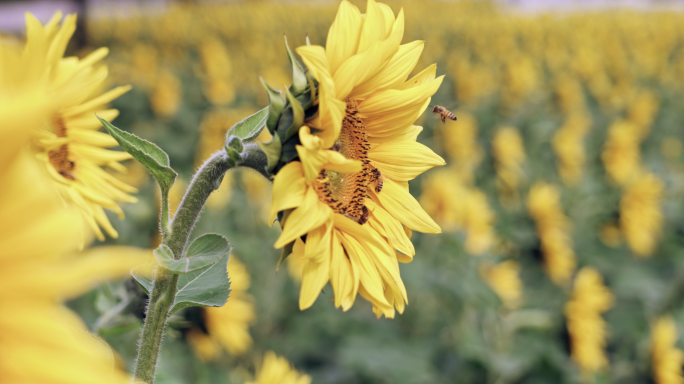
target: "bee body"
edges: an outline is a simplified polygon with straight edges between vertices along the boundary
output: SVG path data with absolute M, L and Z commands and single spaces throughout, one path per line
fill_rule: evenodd
M 384 184 L 384 178 L 381 172 L 376 168 L 375 167 L 372 171 L 371 176 L 371 182 L 376 182 L 376 184 L 375 191 L 378 193 L 382 191 Z
M 456 122 L 457 118 L 454 113 L 448 110 L 444 107 L 438 105 L 433 108 L 433 113 L 440 116 L 442 122 L 445 123 L 447 118 L 452 120 Z

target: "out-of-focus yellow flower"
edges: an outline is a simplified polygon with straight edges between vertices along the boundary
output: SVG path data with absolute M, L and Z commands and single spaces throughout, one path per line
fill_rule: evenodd
M 640 138 L 642 139 L 646 137 L 650 131 L 651 127 L 659 108 L 659 102 L 657 97 L 653 91 L 649 90 L 644 90 L 639 92 L 629 109 L 628 116 L 628 120 L 638 126 Z
M 601 156 L 604 166 L 612 181 L 619 185 L 623 185 L 630 181 L 640 170 L 640 151 L 639 147 L 640 141 L 639 128 L 634 124 L 624 120 L 619 120 L 610 125 L 608 132 L 608 137 L 603 149 Z
M 474 170 L 481 163 L 483 156 L 483 150 L 477 141 L 478 133 L 478 126 L 475 117 L 466 112 L 459 111 L 455 114 L 458 116 L 458 122 L 452 126 L 438 131 L 438 135 L 443 139 L 442 144 L 444 150 L 450 158 L 453 170 L 463 182 L 468 184 L 472 183 Z
M 311 384 L 311 377 L 305 374 L 302 374 L 293 368 L 292 366 L 285 358 L 277 356 L 274 352 L 268 351 L 265 355 L 261 367 L 258 371 L 255 380 L 244 383 L 247 384 Z
M 469 253 L 475 255 L 481 254 L 490 249 L 495 240 L 495 233 L 494 228 L 495 216 L 487 201 L 487 196 L 476 188 L 465 185 L 456 175 L 456 171 L 452 167 L 439 170 L 433 172 L 423 180 L 422 192 L 419 201 L 429 215 L 434 218 L 439 225 L 449 232 L 463 230 L 466 234 L 465 250 Z
M 514 207 L 518 202 L 519 198 L 518 189 L 525 176 L 522 165 L 525 160 L 525 152 L 521 135 L 517 129 L 512 127 L 503 127 L 498 129 L 493 138 L 492 143 L 492 149 L 497 175 L 497 188 L 499 192 L 500 201 L 504 207 Z
M 589 116 L 582 112 L 576 112 L 569 115 L 563 125 L 555 134 L 552 141 L 553 148 L 558 160 L 557 169 L 564 183 L 572 186 L 578 183 L 582 175 L 582 171 L 585 161 L 585 157 L 583 141 L 591 126 L 591 121 Z
M 619 226 L 614 223 L 609 223 L 602 225 L 599 231 L 599 237 L 603 244 L 610 247 L 616 247 L 620 245 L 621 241 L 621 232 Z
M 572 77 L 564 76 L 556 83 L 556 94 L 558 98 L 558 103 L 561 110 L 566 114 L 585 109 L 585 103 L 584 92 L 581 83 Z
M 499 297 L 502 301 L 505 307 L 509 309 L 516 309 L 520 306 L 523 294 L 523 283 L 519 277 L 520 267 L 516 261 L 512 260 L 507 260 L 497 264 L 484 264 L 480 269 L 480 273 L 483 278 Z
M 537 181 L 532 187 L 529 192 L 527 204 L 529 213 L 536 221 L 537 232 L 541 243 L 541 250 L 544 256 L 545 268 L 551 279 L 555 283 L 561 285 L 568 283 L 576 267 L 576 258 L 572 247 L 573 243 L 569 231 L 571 227 L 571 221 L 564 215 L 560 201 L 560 190 L 555 186 Z
M 115 367 L 112 351 L 103 343 L 91 335 L 79 317 L 60 303 L 64 300 L 75 297 L 91 289 L 100 280 L 124 276 L 142 260 L 138 252 L 122 252 L 73 256 L 81 237 L 79 212 L 67 208 L 59 199 L 59 193 L 47 172 L 28 148 L 30 134 L 39 129 L 55 114 L 58 103 L 40 80 L 25 72 L 40 68 L 40 63 L 21 61 L 19 51 L 0 44 L 0 155 L 0 248 L 0 331 L 0 378 L 7 383 L 87 384 L 92 383 L 122 384 L 130 382 L 125 372 Z
M 594 269 L 590 267 L 584 267 L 577 274 L 574 284 L 572 298 L 565 306 L 565 313 L 570 340 L 571 356 L 580 368 L 583 374 L 587 376 L 607 367 L 609 363 L 604 351 L 606 343 L 607 325 L 600 315 L 612 307 L 614 299 L 613 295 L 603 284 L 601 275 Z
M 93 66 L 108 54 L 107 48 L 97 49 L 82 60 L 72 57 L 64 58 L 63 54 L 76 26 L 76 15 L 67 16 L 60 27 L 61 13 L 57 13 L 44 27 L 31 13 L 26 15 L 27 39 L 23 58 L 31 76 L 49 78 L 51 95 L 57 104 L 56 112 L 47 118 L 40 128 L 33 131 L 33 145 L 38 157 L 52 177 L 65 201 L 79 210 L 84 220 L 100 240 L 104 240 L 103 228 L 111 237 L 117 238 L 118 233 L 112 226 L 103 209 L 107 208 L 123 218 L 123 212 L 116 202 L 137 202 L 136 198 L 131 196 L 137 189 L 123 183 L 102 168 L 106 166 L 121 172 L 127 169 L 119 163 L 132 157 L 126 152 L 104 149 L 119 145 L 112 137 L 97 130 L 102 127 L 94 113 L 109 121 L 118 116 L 118 111 L 101 109 L 109 102 L 129 90 L 130 86 L 118 87 L 102 94 L 99 90 L 107 76 L 107 69 L 103 66 L 97 67 Z
M 189 342 L 200 358 L 206 361 L 214 360 L 219 356 L 221 348 L 225 349 L 230 355 L 241 355 L 251 347 L 253 341 L 249 332 L 250 325 L 254 323 L 256 317 L 253 297 L 246 292 L 250 285 L 250 277 L 246 268 L 235 255 L 231 255 L 228 264 L 228 271 L 231 283 L 231 292 L 228 301 L 223 307 L 209 308 L 201 308 L 206 333 L 198 329 L 191 329 L 187 335 Z
M 204 73 L 204 94 L 211 103 L 215 105 L 226 105 L 232 102 L 235 98 L 235 93 L 231 78 L 232 70 L 230 57 L 223 43 L 220 39 L 211 37 L 203 40 L 200 46 L 200 55 Z
M 678 336 L 676 325 L 671 316 L 666 316 L 657 320 L 652 327 L 651 352 L 652 371 L 654 380 L 656 384 L 679 384 L 684 383 L 684 378 L 682 375 L 682 366 L 684 363 L 684 352 L 676 347 Z
M 664 188 L 663 182 L 652 173 L 643 173 L 627 186 L 620 201 L 620 228 L 629 247 L 636 255 L 643 257 L 650 256 L 657 246 L 657 241 L 660 237 L 663 219 L 660 205 Z
M 166 70 L 160 72 L 156 79 L 150 98 L 151 108 L 154 113 L 160 117 L 173 117 L 177 112 L 182 102 L 182 85 L 179 79 L 171 72 Z

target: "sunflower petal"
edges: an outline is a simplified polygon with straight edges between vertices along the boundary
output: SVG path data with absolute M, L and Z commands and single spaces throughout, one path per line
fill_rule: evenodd
M 332 213 L 331 209 L 326 205 L 320 202 L 316 192 L 313 188 L 309 188 L 306 193 L 301 205 L 292 212 L 286 221 L 284 229 L 274 246 L 277 249 L 283 247 L 297 238 L 320 226 L 327 221 Z
M 405 140 L 396 140 L 384 143 L 372 149 L 369 153 L 369 159 L 375 163 L 374 165 L 386 176 L 394 180 L 401 181 L 407 181 L 412 179 L 429 169 L 436 166 L 444 165 L 447 163 L 443 159 L 426 146 L 418 142 Z
M 279 211 L 297 207 L 301 205 L 304 199 L 306 192 L 306 185 L 301 162 L 291 162 L 283 167 L 274 178 L 271 209 L 270 211 L 269 222 L 273 223 Z
M 384 12 L 375 0 L 368 0 L 367 5 L 365 18 L 363 24 L 359 41 L 358 52 L 363 53 L 376 43 L 385 39 L 387 35 L 387 30 L 385 26 L 386 21 Z
M 403 224 L 413 229 L 426 233 L 441 233 L 441 229 L 428 214 L 427 214 L 416 200 L 408 191 L 392 180 L 386 179 L 384 185 L 382 192 L 376 194 L 374 190 L 370 189 L 373 200 L 377 202 L 389 212 L 392 216 Z
M 343 246 L 342 246 L 339 232 L 334 229 L 332 237 L 332 246 L 330 272 L 330 282 L 335 294 L 334 302 L 336 308 L 342 307 L 345 312 L 353 306 L 358 289 L 359 281 L 358 274 L 354 274 L 354 269 L 348 257 L 345 255 Z
M 360 112 L 359 116 L 362 118 L 375 118 L 393 114 L 404 109 L 421 105 L 437 91 L 442 82 L 444 76 L 440 76 L 434 80 L 425 84 L 405 90 L 399 90 L 391 89 L 379 92 L 374 94 L 360 103 L 359 108 Z
M 397 52 L 383 68 L 376 74 L 355 88 L 352 95 L 362 97 L 368 93 L 391 88 L 395 88 L 404 83 L 406 79 L 417 63 L 424 47 L 424 41 L 415 41 L 400 46 Z
M 403 90 L 419 86 L 424 84 L 435 79 L 436 75 L 436 64 L 432 64 L 416 75 L 412 78 L 397 87 L 397 89 Z
M 358 43 L 363 21 L 361 14 L 357 7 L 352 4 L 349 1 L 343 0 L 340 5 L 335 19 L 329 30 L 326 45 L 326 51 L 329 64 L 329 69 L 330 73 L 334 74 L 341 64 L 356 53 L 358 47 Z
M 299 306 L 300 310 L 304 310 L 312 306 L 318 296 L 329 280 L 330 266 L 330 257 L 324 257 L 320 260 L 306 259 L 304 262 L 304 266 L 302 276 L 302 284 L 300 290 Z

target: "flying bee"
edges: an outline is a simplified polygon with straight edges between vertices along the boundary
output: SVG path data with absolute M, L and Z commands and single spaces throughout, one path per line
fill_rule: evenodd
M 455 121 L 458 119 L 457 118 L 454 113 L 451 112 L 444 107 L 442 106 L 436 105 L 433 109 L 433 113 L 440 116 L 442 122 L 445 123 L 445 122 L 447 118 Z
M 371 178 L 372 176 L 372 181 L 376 181 L 377 182 L 375 190 L 378 193 L 382 191 L 384 184 L 384 178 L 381 172 L 376 168 L 375 167 L 372 171 Z

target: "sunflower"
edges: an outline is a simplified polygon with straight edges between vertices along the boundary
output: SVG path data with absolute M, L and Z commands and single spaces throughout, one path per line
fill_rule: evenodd
M 262 365 L 258 372 L 254 381 L 250 381 L 244 384 L 311 384 L 311 377 L 305 374 L 302 374 L 293 368 L 289 362 L 285 358 L 277 356 L 274 352 L 268 351 L 265 355 Z
M 50 384 L 99 383 L 130 383 L 125 372 L 115 368 L 112 352 L 102 341 L 91 335 L 79 317 L 61 304 L 62 300 L 80 295 L 90 289 L 96 281 L 125 275 L 140 260 L 139 253 L 122 253 L 73 257 L 67 255 L 76 248 L 79 236 L 77 225 L 80 219 L 77 213 L 66 208 L 59 200 L 54 184 L 28 147 L 29 134 L 54 113 L 51 94 L 48 90 L 29 91 L 26 84 L 18 86 L 16 79 L 25 79 L 27 67 L 15 50 L 0 45 L 0 183 L 3 187 L 0 191 L 0 256 L 0 338 L 0 376 L 3 382 L 20 383 L 38 382 Z
M 679 384 L 684 383 L 684 378 L 682 375 L 682 366 L 684 363 L 684 352 L 676 347 L 678 337 L 676 325 L 672 317 L 668 316 L 659 319 L 652 327 L 651 356 L 653 377 L 656 384 Z
M 255 321 L 255 310 L 252 296 L 246 292 L 250 285 L 250 277 L 246 268 L 235 255 L 231 255 L 227 266 L 231 284 L 231 291 L 229 300 L 223 307 L 211 308 L 207 307 L 201 308 L 205 332 L 198 329 L 191 329 L 188 334 L 188 339 L 195 352 L 204 360 L 214 360 L 218 357 L 221 347 L 232 355 L 240 355 L 250 348 L 253 342 L 248 328 Z
M 282 219 L 283 231 L 275 245 L 276 249 L 293 243 L 293 254 L 305 256 L 299 305 L 302 310 L 310 307 L 329 279 L 335 294 L 335 306 L 347 311 L 353 304 L 357 293 L 372 302 L 377 316 L 394 317 L 395 307 L 401 314 L 407 301 L 406 291 L 400 276 L 398 262 L 410 262 L 415 252 L 407 234 L 409 229 L 438 234 L 440 229 L 408 191 L 407 182 L 432 167 L 445 164 L 444 160 L 415 139 L 422 128 L 412 124 L 427 107 L 444 77 L 435 78 L 436 67 L 432 65 L 407 81 L 423 49 L 422 40 L 400 45 L 404 27 L 404 14 L 401 10 L 396 18 L 388 6 L 369 0 L 365 17 L 347 1 L 342 2 L 327 39 L 327 48 L 316 46 L 298 47 L 298 52 L 319 84 L 319 111 L 316 119 L 306 123 L 317 129 L 314 134 L 308 125 L 299 130 L 300 145 L 296 147 L 300 160 L 287 163 L 274 179 L 271 221 L 279 211 L 285 211 Z
M 576 275 L 571 299 L 565 306 L 564 312 L 566 316 L 571 348 L 571 355 L 582 371 L 583 375 L 587 376 L 609 366 L 604 350 L 606 344 L 607 324 L 600 315 L 612 307 L 614 299 L 613 295 L 603 283 L 601 275 L 594 269 L 590 267 L 584 267 Z
M 32 131 L 32 142 L 38 158 L 44 165 L 66 201 L 79 209 L 84 220 L 94 232 L 98 239 L 105 240 L 101 228 L 115 239 L 118 235 L 104 212 L 104 208 L 113 211 L 123 218 L 123 212 L 116 202 L 137 202 L 136 198 L 128 194 L 138 190 L 122 182 L 101 167 L 106 166 L 121 173 L 127 169 L 119 163 L 132 157 L 126 152 L 104 149 L 116 146 L 117 142 L 109 135 L 97 130 L 102 126 L 95 116 L 96 112 L 103 119 L 112 120 L 119 114 L 116 109 L 103 109 L 107 103 L 129 90 L 131 86 L 121 86 L 99 95 L 99 91 L 108 74 L 106 66 L 94 67 L 94 65 L 108 54 L 107 48 L 99 48 L 81 60 L 75 57 L 63 57 L 67 44 L 75 29 L 76 15 L 67 16 L 61 26 L 57 26 L 62 16 L 59 12 L 44 26 L 30 14 L 26 14 L 27 40 L 24 50 L 24 58 L 29 76 L 48 79 L 49 96 L 57 103 L 54 113 L 46 118 L 43 124 Z

